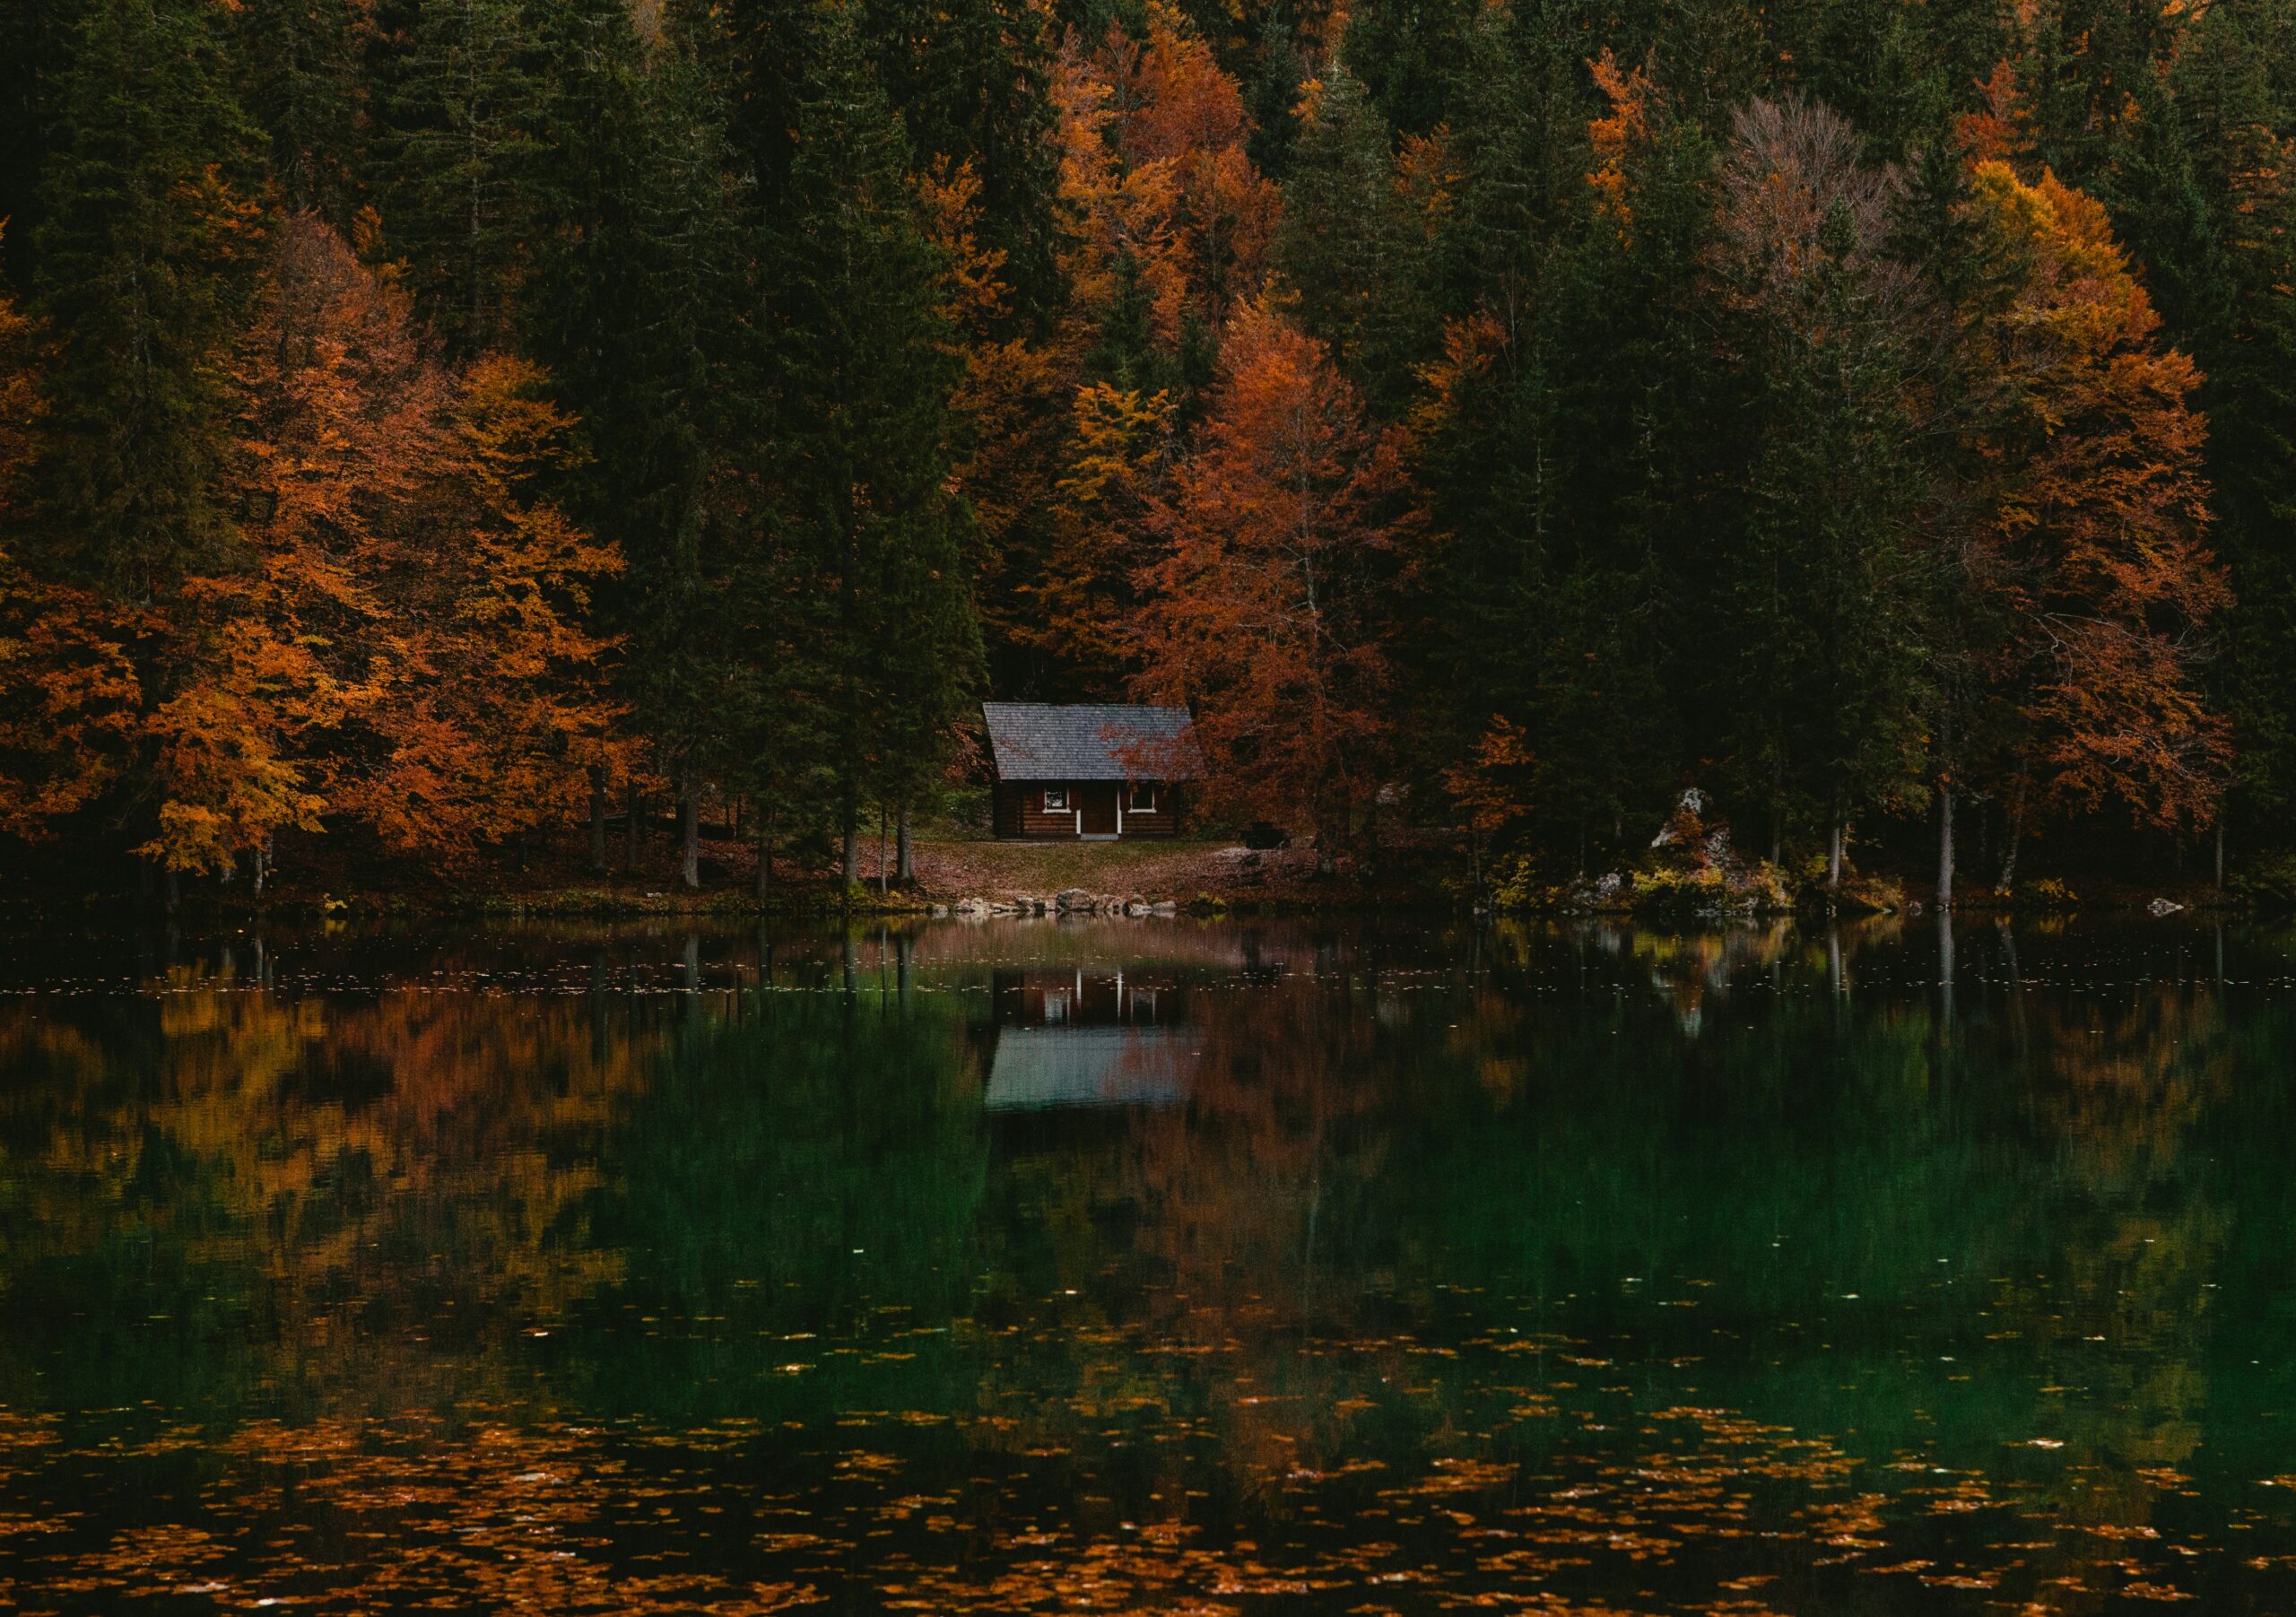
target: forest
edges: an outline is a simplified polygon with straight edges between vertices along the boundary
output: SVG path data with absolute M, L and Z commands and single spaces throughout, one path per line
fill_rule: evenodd
M 1268 821 L 1328 855 L 1430 834 L 1559 878 L 1629 858 L 1694 787 L 1756 854 L 1835 882 L 1847 858 L 1893 850 L 1939 897 L 2015 888 L 2021 856 L 2265 872 L 2289 859 L 2296 792 L 2296 1 L 1357 0 L 18 0 L 0 101 L 0 864 L 74 879 L 254 883 L 319 839 L 472 881 L 552 839 L 605 867 L 608 833 L 676 814 L 687 886 L 705 815 L 761 849 L 807 849 L 849 885 L 870 828 L 926 821 L 981 775 L 980 699 L 1180 702 L 1196 717 L 1205 824 Z

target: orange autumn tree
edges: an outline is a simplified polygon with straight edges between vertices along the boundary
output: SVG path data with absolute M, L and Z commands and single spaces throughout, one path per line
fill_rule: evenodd
M 156 833 L 138 852 L 177 872 L 230 871 L 246 856 L 259 891 L 278 830 L 318 830 L 322 813 L 340 806 L 337 781 L 356 773 L 361 724 L 379 707 L 403 655 L 403 629 L 379 589 L 446 446 L 438 421 L 452 393 L 450 379 L 424 356 L 405 295 L 366 269 L 323 222 L 298 214 L 275 230 L 257 317 L 239 344 L 235 372 L 240 428 L 233 502 L 239 513 L 237 567 L 184 579 L 180 598 L 195 630 L 174 689 L 145 722 L 158 804 Z
M 951 167 L 944 161 L 917 180 L 925 227 L 943 256 L 944 308 L 962 360 L 962 371 L 952 396 L 952 414 L 961 430 L 952 474 L 970 509 L 978 609 L 988 639 L 1025 644 L 1044 633 L 1044 615 L 1027 602 L 1027 581 L 1040 573 L 1048 546 L 1047 517 L 1062 470 L 1067 400 L 1075 389 L 1076 355 L 1057 335 L 1049 341 L 1031 331 L 1014 332 L 1004 252 L 980 241 L 980 182 L 970 163 Z
M 1983 100 L 1982 109 L 1961 115 L 1954 120 L 1955 137 L 1966 161 L 1970 163 L 2004 162 L 2014 167 L 2029 159 L 2034 148 L 2033 120 L 2029 108 L 2025 105 L 2012 63 L 2006 59 L 1998 60 L 1987 78 L 1974 84 Z
M 1168 391 L 1147 394 L 1098 381 L 1078 388 L 1072 403 L 1072 439 L 1049 510 L 1050 543 L 1044 578 L 1028 595 L 1041 614 L 1037 637 L 1071 665 L 1114 679 L 1126 665 L 1132 651 L 1132 627 L 1142 606 L 1136 582 L 1152 541 L 1152 505 L 1176 413 Z
M 1390 639 L 1405 521 L 1399 444 L 1393 434 L 1375 438 L 1364 425 L 1362 403 L 1317 342 L 1296 330 L 1263 299 L 1242 309 L 1227 329 L 1208 413 L 1153 516 L 1170 552 L 1143 579 L 1149 597 L 1136 643 L 1144 669 L 1136 688 L 1145 700 L 1191 706 L 1212 795 L 1229 810 L 1314 833 L 1324 868 L 1378 785 L 1392 740 Z
M 1979 447 L 1999 474 L 1989 492 L 1983 578 L 2012 626 L 1989 670 L 2009 717 L 2012 837 L 2027 807 L 2066 813 L 2123 805 L 2139 823 L 2190 830 L 2212 823 L 2230 755 L 2225 723 L 2205 706 L 2200 679 L 2209 622 L 2231 598 L 2222 570 L 2207 544 L 2208 491 L 2201 463 L 2205 422 L 2190 403 L 2201 378 L 2189 358 L 2160 343 L 2160 318 L 2114 238 L 2103 206 L 2046 172 L 2029 186 L 2002 161 L 1975 168 L 1970 213 L 2023 273 L 2013 297 L 1986 332 L 2005 402 Z
M 1525 821 L 1532 810 L 1536 761 L 1523 727 L 1495 713 L 1476 743 L 1471 758 L 1444 768 L 1439 778 L 1467 831 L 1472 883 L 1481 890 L 1485 855 L 1496 841 Z
M 1126 162 L 1136 167 L 1167 166 L 1174 182 L 1173 229 L 1189 291 L 1203 317 L 1216 327 L 1238 302 L 1254 296 L 1265 278 L 1267 254 L 1281 199 L 1276 187 L 1259 174 L 1246 151 L 1252 126 L 1239 84 L 1218 64 L 1208 43 L 1186 27 L 1174 8 L 1152 6 L 1146 40 L 1137 48 L 1111 36 L 1109 48 L 1119 71 L 1120 94 L 1115 129 Z
M 1276 187 L 1258 173 L 1246 150 L 1253 128 L 1238 83 L 1219 66 L 1209 47 L 1170 4 L 1152 5 L 1144 36 L 1138 41 L 1116 28 L 1090 48 L 1071 34 L 1059 57 L 1054 83 L 1061 197 L 1074 222 L 1071 247 L 1063 265 L 1079 317 L 1095 327 L 1117 313 L 1119 300 L 1137 297 L 1154 341 L 1176 350 L 1190 320 L 1216 330 L 1231 309 L 1257 295 L 1265 278 L 1267 252 L 1281 200 Z
M 1588 123 L 1589 145 L 1597 166 L 1586 176 L 1599 213 L 1610 221 L 1622 240 L 1630 235 L 1632 222 L 1631 182 L 1627 170 L 1631 155 L 1650 138 L 1653 87 L 1641 68 L 1622 69 L 1610 48 L 1605 47 L 1587 65 L 1596 85 L 1607 101 L 1607 111 Z
M 139 852 L 173 872 L 228 872 L 249 856 L 259 882 L 279 830 L 318 830 L 326 820 L 363 823 L 395 849 L 457 859 L 562 813 L 590 764 L 613 747 L 612 709 L 599 698 L 604 646 L 580 629 L 590 582 L 617 563 L 536 489 L 571 462 L 570 422 L 541 396 L 542 374 L 524 362 L 487 356 L 458 377 L 432 354 L 402 291 L 365 265 L 318 220 L 295 216 L 277 230 L 257 317 L 239 345 L 235 378 L 241 431 L 231 496 L 239 515 L 232 567 L 184 578 L 176 601 L 183 640 L 166 693 L 140 725 L 157 830 Z
M 587 791 L 588 766 L 621 755 L 620 709 L 607 694 L 611 646 L 585 628 L 593 587 L 622 566 L 619 552 L 573 522 L 548 491 L 578 458 L 571 419 L 547 399 L 545 372 L 523 359 L 483 356 L 459 381 L 449 420 L 448 453 L 431 498 L 435 506 L 389 582 L 404 659 L 370 723 L 384 747 L 373 772 L 344 795 L 344 806 L 370 822 L 391 848 L 459 859 L 565 817 Z
M 1240 89 L 1176 9 L 1154 5 L 1139 39 L 1114 27 L 1096 41 L 1071 32 L 1057 59 L 1052 84 L 1059 196 L 1069 226 L 1060 266 L 1070 296 L 1052 331 L 1039 338 L 995 337 L 995 321 L 975 321 L 959 402 L 973 443 L 959 474 L 980 519 L 985 552 L 978 589 L 987 632 L 1039 677 L 1050 669 L 1069 692 L 1115 696 L 1129 675 L 1136 579 L 1156 546 L 1146 518 L 1192 369 L 1207 354 L 1229 313 L 1263 289 L 1279 196 L 1246 152 L 1252 127 Z M 961 265 L 970 260 L 968 178 L 936 173 L 925 185 L 941 244 Z M 978 307 L 974 288 L 995 281 L 994 268 L 953 275 L 952 305 Z
M 30 526 L 29 479 L 48 405 L 41 382 L 41 333 L 7 295 L 0 294 L 0 832 L 27 839 L 45 839 L 57 822 L 88 805 L 117 783 L 130 765 L 141 691 L 132 648 L 160 630 L 149 610 L 111 604 L 92 592 L 37 578 L 22 565 L 12 542 Z

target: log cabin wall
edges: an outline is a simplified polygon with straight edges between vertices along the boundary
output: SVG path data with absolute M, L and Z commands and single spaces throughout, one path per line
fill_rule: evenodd
M 1125 792 L 1122 783 L 1106 782 L 1049 783 L 999 781 L 994 788 L 992 822 L 995 836 L 1004 839 L 1076 839 L 1078 793 L 1088 790 Z M 1164 839 L 1178 835 L 1179 800 L 1178 790 L 1167 783 L 1155 787 L 1156 809 L 1150 813 L 1126 809 L 1122 817 L 1122 839 Z M 1069 792 L 1068 808 L 1047 811 L 1042 804 L 1047 787 Z

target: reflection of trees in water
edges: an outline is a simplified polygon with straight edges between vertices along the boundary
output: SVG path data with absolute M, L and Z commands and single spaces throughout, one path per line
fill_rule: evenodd
M 828 1539 L 953 1514 L 992 1578 L 1022 1519 L 1062 1522 L 1065 1575 L 1259 1578 L 1184 1535 L 1223 1519 L 1300 1534 L 1337 1508 L 1459 1574 L 1475 1564 L 1443 1510 L 1526 1534 L 1634 1532 L 1686 1548 L 1733 1490 L 1759 1486 L 1770 1530 L 1872 1539 L 1877 1562 L 1933 1533 L 1957 1556 L 2031 1537 L 2030 1574 L 2084 1578 L 2124 1552 L 2157 1569 L 2179 1528 L 2160 1484 L 2267 1451 L 2279 1371 L 2262 1369 L 2292 1322 L 2222 1302 L 2220 1283 L 2269 1291 L 2288 1217 L 2286 1097 L 2260 1094 L 2296 1042 L 2290 1019 L 2135 965 L 2075 983 L 2057 938 L 1964 926 L 1949 1038 L 1928 932 L 1762 930 L 1681 940 L 1614 928 L 1494 933 L 1474 969 L 1314 929 L 1273 929 L 1221 959 L 1128 974 L 1171 989 L 1196 1054 L 1180 1103 L 986 1118 L 992 961 L 932 967 L 863 934 L 845 995 L 842 939 L 781 946 L 768 992 L 746 938 L 706 936 L 692 952 L 695 994 L 431 992 L 418 985 L 294 1000 L 185 968 L 151 1001 L 0 1008 L 0 1057 L 18 1078 L 0 1100 L 0 1389 L 51 1398 L 282 1410 L 289 1425 L 248 1427 L 232 1485 L 289 1465 L 352 1501 L 369 1486 L 425 1489 L 451 1531 L 505 1531 L 471 1490 L 522 1498 L 538 1471 L 579 1477 L 565 1531 L 610 1538 L 630 1481 L 613 1442 L 529 1430 L 547 1405 L 640 1431 L 701 1472 L 722 1440 L 735 1475 L 848 1512 L 807 1528 Z M 450 1436 L 376 1462 L 311 1447 L 315 1409 L 371 1447 L 365 1411 L 464 1398 L 494 1406 Z M 683 935 L 535 967 L 561 987 L 686 977 Z M 1119 1565 L 1086 1543 L 1120 1509 L 1178 1537 Z M 884 1469 L 836 1470 L 865 1447 Z
M 275 1360 L 261 1374 L 367 1377 L 374 1387 L 403 1388 L 431 1358 L 422 1334 L 498 1331 L 553 1313 L 617 1271 L 619 1257 L 587 1239 L 584 1206 L 600 1185 L 599 1149 L 642 1081 L 658 1037 L 586 1002 L 390 989 L 358 999 L 285 999 L 248 989 L 229 973 L 183 966 L 144 998 L 109 1001 L 64 1024 L 21 1001 L 0 1010 L 0 1059 L 17 1078 L 6 1091 L 4 1185 L 13 1208 L 0 1250 L 20 1326 L 48 1318 L 58 1331 L 103 1330 L 108 1314 L 72 1301 L 156 1290 L 165 1330 L 124 1329 L 105 1343 L 130 1364 L 65 1352 L 56 1368 L 65 1381 L 107 1373 L 228 1387 L 242 1335 L 270 1343 Z

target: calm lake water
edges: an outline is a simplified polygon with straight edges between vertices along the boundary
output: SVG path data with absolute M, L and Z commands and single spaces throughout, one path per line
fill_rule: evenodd
M 1486 1606 L 1544 1613 L 2296 1611 L 2296 943 L 2176 918 L 2108 928 L 1981 923 L 1683 935 L 1600 926 L 1477 932 L 1166 922 L 941 924 L 909 935 L 540 930 L 19 940 L 0 947 L 0 1607 L 33 1612 L 378 1611 L 1381 1613 Z

